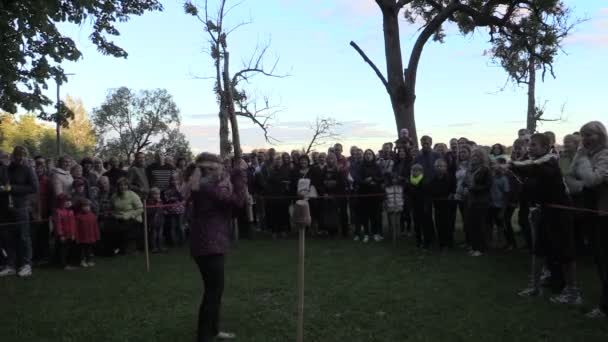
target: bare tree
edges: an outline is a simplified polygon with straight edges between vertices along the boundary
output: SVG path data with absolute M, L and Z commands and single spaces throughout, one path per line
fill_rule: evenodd
M 413 140 L 417 142 L 417 137 L 414 113 L 414 105 L 416 98 L 416 83 L 419 63 L 425 45 L 431 39 L 441 42 L 446 38 L 443 26 L 446 22 L 456 23 L 462 34 L 469 34 L 481 27 L 486 27 L 492 43 L 502 39 L 509 41 L 516 39 L 523 44 L 530 44 L 526 39 L 518 39 L 531 35 L 522 28 L 521 12 L 539 18 L 539 31 L 550 31 L 554 29 L 553 12 L 559 12 L 555 9 L 566 7 L 558 0 L 387 0 L 375 0 L 382 13 L 386 63 L 387 69 L 386 78 L 357 44 L 351 41 L 351 45 L 372 68 L 386 89 L 390 99 L 398 129 L 408 128 L 412 135 Z M 399 29 L 399 16 L 401 12 L 410 24 L 422 23 L 419 32 L 404 69 Z M 537 64 L 550 68 L 554 60 L 546 55 L 535 54 Z M 542 44 L 554 44 L 548 40 Z M 551 14 L 545 17 L 543 13 Z
M 327 118 L 317 117 L 315 122 L 310 124 L 310 129 L 314 132 L 310 142 L 305 150 L 305 154 L 308 154 L 317 147 L 323 145 L 329 141 L 334 140 L 340 137 L 338 130 L 342 125 L 341 123 L 332 118 Z
M 203 25 L 204 29 L 209 35 L 210 48 L 209 53 L 214 61 L 215 75 L 207 79 L 215 79 L 215 91 L 219 102 L 220 136 L 220 154 L 225 157 L 232 149 L 236 158 L 240 158 L 242 154 L 237 116 L 249 118 L 253 123 L 261 128 L 267 141 L 272 140 L 268 133 L 269 122 L 278 111 L 276 107 L 269 105 L 268 99 L 264 99 L 264 105 L 258 105 L 255 98 L 251 99 L 245 90 L 238 87 L 241 82 L 248 83 L 257 75 L 280 78 L 288 76 L 276 74 L 276 69 L 279 59 L 275 59 L 271 67 L 266 66 L 264 60 L 270 45 L 270 41 L 263 45 L 257 45 L 249 61 L 244 61 L 241 69 L 232 75 L 230 71 L 230 53 L 228 49 L 228 38 L 236 29 L 250 23 L 250 21 L 242 22 L 232 27 L 228 27 L 225 21 L 230 12 L 242 3 L 238 2 L 228 6 L 228 0 L 218 0 L 217 14 L 213 17 L 209 12 L 209 0 L 205 0 L 202 12 L 192 1 L 187 1 L 184 5 L 185 12 L 197 18 Z M 229 136 L 231 130 L 232 136 L 232 143 Z

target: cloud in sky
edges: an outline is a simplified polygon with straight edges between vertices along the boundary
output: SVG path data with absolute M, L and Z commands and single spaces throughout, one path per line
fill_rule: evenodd
M 353 145 L 375 148 L 383 142 L 394 140 L 393 137 L 395 133 L 376 123 L 357 121 L 342 122 L 342 126 L 338 130 L 341 136 L 335 141 L 327 142 L 327 146 L 319 147 L 320 151 L 339 141 L 348 146 Z M 286 121 L 276 123 L 269 130 L 271 136 L 280 141 L 271 147 L 284 151 L 301 148 L 309 143 L 312 133 L 309 122 L 303 121 Z M 181 129 L 189 140 L 193 151 L 198 152 L 206 151 L 217 152 L 219 145 L 219 128 L 217 124 L 208 125 L 196 124 L 182 124 Z M 243 150 L 247 151 L 257 148 L 270 147 L 259 128 L 245 123 L 241 122 L 240 136 Z

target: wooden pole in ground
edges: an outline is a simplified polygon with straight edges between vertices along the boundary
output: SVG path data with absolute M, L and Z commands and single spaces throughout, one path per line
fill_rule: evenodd
M 298 279 L 298 292 L 299 296 L 298 301 L 298 309 L 297 342 L 303 342 L 304 326 L 304 283 L 305 269 L 304 265 L 305 261 L 305 226 L 299 224 L 299 256 Z
M 310 211 L 308 200 L 297 200 L 294 206 L 293 215 L 293 220 L 299 231 L 299 249 L 298 272 L 298 307 L 297 330 L 297 342 L 303 342 L 304 334 L 304 278 L 305 256 L 305 233 L 306 227 L 310 226 L 311 222 Z
M 147 207 L 145 201 L 144 203 L 144 215 L 143 219 L 144 225 L 144 247 L 146 262 L 146 269 L 148 273 L 150 270 L 150 264 L 149 249 L 148 232 L 147 211 Z

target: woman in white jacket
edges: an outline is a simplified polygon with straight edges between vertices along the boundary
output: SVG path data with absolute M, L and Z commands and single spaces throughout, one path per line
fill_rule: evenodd
M 602 287 L 602 292 L 599 307 L 588 313 L 587 316 L 591 318 L 605 317 L 608 313 L 608 135 L 605 127 L 600 121 L 593 121 L 586 124 L 581 128 L 582 144 L 573 161 L 574 175 L 565 177 L 570 189 L 585 188 L 590 195 L 595 209 L 603 213 L 594 216 L 593 235 L 593 248 Z
M 51 184 L 53 192 L 53 199 L 62 194 L 70 196 L 72 189 L 73 178 L 70 172 L 70 160 L 68 156 L 64 156 L 59 158 L 57 165 L 57 167 L 52 170 L 51 179 Z

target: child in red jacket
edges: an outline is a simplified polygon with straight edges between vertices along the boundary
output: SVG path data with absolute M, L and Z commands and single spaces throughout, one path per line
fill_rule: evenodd
M 53 222 L 53 228 L 56 239 L 56 244 L 58 251 L 60 266 L 67 270 L 73 269 L 68 263 L 68 255 L 69 251 L 73 245 L 76 237 L 76 223 L 74 213 L 72 209 L 72 204 L 69 197 L 65 194 L 61 194 L 57 196 L 57 207 L 53 215 L 52 224 Z
M 80 199 L 75 210 L 76 232 L 76 242 L 79 244 L 81 256 L 80 266 L 85 267 L 91 267 L 95 266 L 93 259 L 93 250 L 94 244 L 100 239 L 100 234 L 96 215 L 92 212 L 90 199 Z

